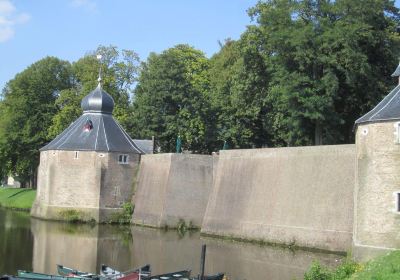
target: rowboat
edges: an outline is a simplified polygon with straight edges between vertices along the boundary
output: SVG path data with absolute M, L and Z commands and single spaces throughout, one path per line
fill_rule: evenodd
M 203 280 L 223 280 L 225 275 L 224 273 L 219 273 L 217 274 L 204 276 Z M 194 278 L 191 280 L 199 280 L 200 277 L 196 277 L 198 278 Z
M 180 271 L 157 275 L 156 276 L 142 277 L 141 280 L 174 280 L 172 279 L 179 280 L 189 280 L 191 271 L 189 270 L 184 270 Z
M 123 272 L 118 271 L 106 265 L 101 265 L 100 275 L 98 275 L 91 273 L 81 271 L 61 265 L 57 265 L 57 270 L 59 275 L 66 276 L 77 276 L 94 279 L 94 278 L 102 280 L 109 279 L 116 279 L 127 280 L 134 279 L 140 274 L 141 277 L 146 276 L 150 276 L 151 274 L 150 265 L 148 264 L 139 268 L 138 268 Z
M 72 277 L 79 276 L 87 278 L 99 277 L 96 274 L 85 272 L 80 271 L 72 268 L 66 267 L 62 265 L 57 264 L 57 271 L 60 276 L 70 276 Z
M 113 268 L 103 264 L 100 271 L 100 275 L 109 278 L 114 276 L 119 279 L 122 277 L 126 276 L 133 273 L 139 273 L 140 271 L 140 276 L 143 277 L 147 277 L 151 275 L 151 272 L 150 265 L 148 264 L 136 269 L 128 270 L 130 271 L 121 272 Z
M 17 278 L 28 279 L 47 280 L 88 280 L 99 279 L 99 277 L 86 277 L 74 275 L 75 276 L 69 276 L 53 275 L 41 273 L 31 272 L 30 271 L 18 270 L 17 273 Z

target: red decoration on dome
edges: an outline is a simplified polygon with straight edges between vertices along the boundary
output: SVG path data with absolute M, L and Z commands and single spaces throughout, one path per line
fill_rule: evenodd
M 92 121 L 88 119 L 85 124 L 83 128 L 84 131 L 87 132 L 88 132 L 93 129 L 93 125 Z

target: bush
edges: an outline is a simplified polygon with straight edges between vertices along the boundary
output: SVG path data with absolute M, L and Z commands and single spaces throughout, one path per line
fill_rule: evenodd
M 124 203 L 122 207 L 122 211 L 118 213 L 113 214 L 111 218 L 108 222 L 112 224 L 129 224 L 131 221 L 132 215 L 134 211 L 134 205 L 130 203 Z
M 318 262 L 314 262 L 309 270 L 305 273 L 304 278 L 306 280 L 342 280 L 347 279 L 351 276 L 359 269 L 360 265 L 350 260 L 346 260 L 334 270 L 329 269 L 320 265 Z

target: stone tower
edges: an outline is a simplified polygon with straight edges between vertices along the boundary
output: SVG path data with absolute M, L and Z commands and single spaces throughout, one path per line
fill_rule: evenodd
M 356 258 L 368 258 L 383 250 L 400 248 L 400 85 L 398 85 L 374 108 L 355 122 L 356 128 L 356 183 L 354 196 L 354 221 L 353 252 Z M 393 76 L 400 76 L 400 65 L 392 75 Z
M 38 185 L 37 196 L 31 211 L 31 215 L 39 218 L 59 220 L 70 219 L 71 215 L 83 220 L 95 220 L 99 222 L 107 221 L 115 213 L 120 212 L 124 203 L 131 201 L 133 190 L 133 180 L 142 154 L 146 153 L 149 147 L 143 147 L 144 140 L 135 142 L 114 119 L 112 115 L 114 104 L 112 97 L 103 90 L 99 81 L 98 87 L 86 96 L 81 103 L 83 114 L 65 130 L 47 145 L 40 150 L 40 162 L 38 174 Z

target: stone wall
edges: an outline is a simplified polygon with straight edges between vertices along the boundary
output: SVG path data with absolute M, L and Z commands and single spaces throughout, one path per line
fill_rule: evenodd
M 36 198 L 31 211 L 32 216 L 46 219 L 61 220 L 68 218 L 68 212 L 72 210 L 79 212 L 79 218 L 83 220 L 89 220 L 93 219 L 99 222 L 107 221 L 113 214 L 121 211 L 122 203 L 129 202 L 133 192 L 132 187 L 134 172 L 138 165 L 139 160 L 139 156 L 134 154 L 129 154 L 130 159 L 128 164 L 118 164 L 118 153 L 102 153 L 90 151 L 79 151 L 77 155 L 75 151 L 66 151 L 50 150 L 41 152 L 40 157 L 40 163 L 38 173 L 38 189 Z
M 226 236 L 325 249 L 333 251 L 345 251 L 351 248 L 353 223 L 353 194 L 355 179 L 355 145 L 340 145 L 338 146 L 325 146 L 290 148 L 276 148 L 221 151 L 219 158 L 213 186 L 202 226 L 202 233 L 221 236 Z
M 200 227 L 202 223 L 212 184 L 213 162 L 212 156 L 203 155 L 181 154 L 157 154 L 155 155 L 146 155 L 142 157 L 139 173 L 137 192 L 135 194 L 135 211 L 133 217 L 133 223 L 157 227 L 176 227 L 180 221 L 185 221 L 186 225 L 190 224 L 196 227 Z
M 399 234 L 400 230 L 400 215 L 398 198 L 400 191 L 400 146 L 397 141 L 398 126 L 399 122 L 382 122 L 380 123 L 366 124 L 358 126 L 356 134 L 357 152 L 357 178 L 355 192 L 355 215 L 354 238 L 354 253 L 356 258 L 360 260 L 368 259 L 376 254 L 380 254 L 382 250 L 400 248 L 400 238 Z

